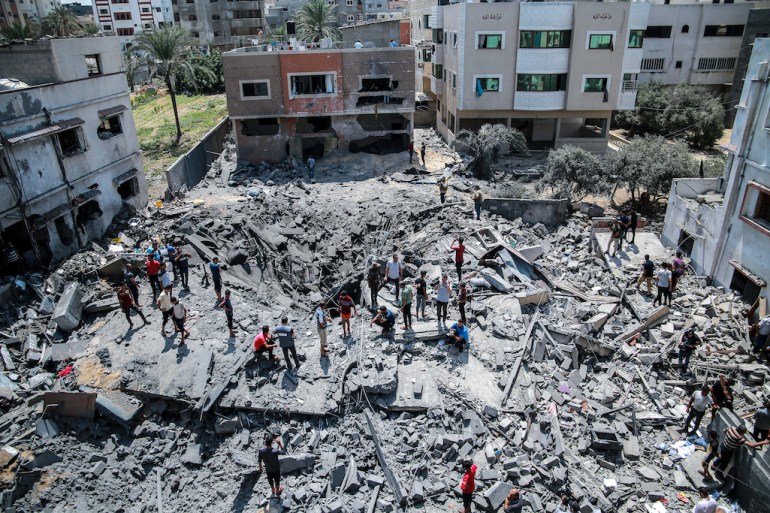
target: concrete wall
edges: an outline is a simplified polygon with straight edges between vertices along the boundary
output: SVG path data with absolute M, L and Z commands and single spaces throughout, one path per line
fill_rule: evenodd
M 207 1 L 189 3 L 181 0 L 173 5 L 174 10 L 179 16 L 179 21 L 174 23 L 196 34 L 201 46 L 210 43 L 220 47 L 231 48 L 248 44 L 251 38 L 256 38 L 262 26 L 266 13 L 261 11 L 261 2 L 244 0 L 236 2 L 222 1 L 213 2 Z M 236 11 L 259 11 L 260 18 L 236 18 Z M 234 35 L 234 32 L 242 32 L 248 33 L 244 35 Z M 197 20 L 191 20 L 190 16 L 195 16 Z M 219 19 L 214 20 L 215 14 Z
M 498 214 L 509 220 L 521 218 L 523 222 L 532 225 L 540 223 L 550 227 L 557 226 L 565 223 L 569 213 L 569 202 L 565 199 L 543 200 L 510 199 L 504 198 L 486 198 L 483 204 L 484 208 L 492 214 Z
M 732 81 L 732 85 L 727 98 L 729 107 L 736 105 L 739 101 L 744 84 L 744 79 L 752 52 L 754 40 L 758 37 L 766 37 L 770 32 L 770 5 L 763 5 L 759 8 L 754 8 L 750 10 L 740 47 L 740 51 Z M 728 109 L 726 115 L 726 125 L 731 128 L 737 111 L 734 109 Z
M 182 156 L 171 166 L 166 171 L 166 178 L 169 191 L 177 192 L 183 189 L 190 190 L 201 181 L 208 171 L 211 164 L 224 149 L 225 138 L 231 127 L 229 119 L 225 118 L 186 154 Z
M 392 39 L 395 43 L 409 45 L 411 39 L 408 33 L 402 35 L 401 25 L 405 24 L 408 30 L 409 24 L 409 20 L 388 20 L 344 26 L 340 28 L 343 36 L 343 42 L 350 43 L 355 43 L 358 39 L 367 46 L 371 45 L 375 47 L 388 47 Z

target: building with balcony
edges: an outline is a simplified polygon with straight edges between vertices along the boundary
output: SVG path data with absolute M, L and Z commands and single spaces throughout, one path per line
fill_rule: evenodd
M 320 159 L 331 148 L 382 153 L 405 150 L 412 135 L 414 109 L 414 49 L 410 47 L 350 49 L 306 49 L 279 51 L 264 51 L 270 46 L 237 49 L 223 54 L 224 77 L 229 114 L 232 120 L 239 159 L 252 162 L 281 160 L 289 155 L 305 161 L 310 154 Z
M 693 3 L 672 5 L 650 5 L 647 28 L 644 34 L 643 57 L 639 78 L 642 83 L 654 81 L 667 85 L 675 85 L 683 82 L 705 86 L 717 93 L 726 94 L 731 87 L 743 41 L 744 32 L 752 7 L 752 3 L 716 4 L 706 4 Z
M 212 44 L 222 49 L 230 49 L 249 45 L 260 36 L 264 34 L 263 29 L 266 25 L 266 14 L 260 1 L 197 0 L 172 0 L 174 16 L 174 22 L 189 30 L 193 37 L 198 40 L 201 46 Z
M 748 64 L 731 139 L 728 147 L 728 158 L 723 176 L 718 178 L 684 179 L 675 180 L 670 193 L 661 239 L 667 246 L 679 249 L 692 258 L 692 265 L 697 275 L 713 277 L 714 283 L 737 290 L 750 304 L 760 297 L 770 299 L 767 283 L 770 279 L 770 199 L 770 90 L 768 86 L 770 71 L 770 39 L 760 38 L 754 41 L 752 54 Z
M 750 11 L 743 34 L 734 74 L 730 88 L 730 91 L 726 99 L 726 104 L 729 108 L 726 114 L 726 125 L 731 128 L 732 126 L 736 111 L 732 107 L 736 105 L 740 98 L 744 83 L 748 64 L 751 56 L 754 40 L 758 38 L 770 37 L 770 3 L 764 2 L 754 6 Z
M 8 79 L 0 93 L 0 240 L 11 241 L 30 264 L 47 265 L 63 258 L 102 236 L 126 203 L 138 209 L 146 206 L 147 195 L 126 77 L 123 72 L 120 45 L 117 37 L 47 39 L 0 48 L 0 76 Z
M 137 34 L 145 30 L 173 25 L 174 19 L 171 0 L 92 0 L 95 20 L 100 25 L 102 32 L 108 35 L 118 35 L 122 50 L 130 49 Z
M 608 131 L 613 111 L 634 108 L 637 78 L 642 60 L 643 37 L 650 5 L 646 3 L 558 2 L 506 2 L 502 3 L 464 3 L 438 7 L 429 19 L 432 34 L 430 90 L 437 96 L 437 128 L 450 144 L 461 129 L 475 130 L 485 123 L 500 123 L 523 131 L 532 147 L 557 147 L 569 144 L 600 152 L 607 149 Z
M 15 22 L 24 22 L 28 20 L 33 20 L 39 22 L 54 9 L 61 6 L 61 0 L 0 0 L 0 27 L 11 24 Z

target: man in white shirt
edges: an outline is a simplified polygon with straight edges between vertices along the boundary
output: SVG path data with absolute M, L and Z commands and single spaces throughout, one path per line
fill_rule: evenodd
M 361 49 L 363 48 L 363 44 L 359 41 L 361 40 L 357 40 L 354 46 L 357 49 Z
M 708 410 L 713 406 L 713 400 L 710 393 L 710 387 L 706 385 L 694 392 L 690 398 L 687 408 L 688 413 L 683 430 L 690 436 L 694 434 L 699 427 L 703 417 Z M 691 430 L 689 427 L 694 419 L 694 423 Z
M 398 303 L 400 283 L 403 276 L 403 265 L 398 259 L 398 254 L 393 254 L 393 260 L 388 262 L 386 265 L 385 273 L 386 283 L 395 283 L 395 296 Z
M 177 298 L 173 296 L 171 300 L 172 304 L 173 318 L 175 328 L 175 332 L 180 332 L 181 334 L 180 345 L 185 344 L 186 337 L 189 337 L 190 333 L 186 328 L 185 325 L 187 314 L 187 307 Z
M 653 306 L 656 306 L 656 303 L 662 305 L 667 303 L 671 307 L 671 293 L 670 288 L 672 275 L 669 269 L 670 265 L 665 262 L 661 264 L 661 268 L 658 273 L 657 280 L 657 294 L 656 298 L 653 302 Z
M 717 508 L 717 504 L 715 500 L 711 498 L 707 489 L 703 487 L 699 488 L 699 492 L 701 499 L 695 506 L 692 513 L 715 513 Z
M 328 356 L 327 340 L 327 330 L 330 320 L 324 310 L 325 304 L 324 302 L 320 302 L 314 314 L 317 326 L 317 330 L 320 338 L 320 355 L 322 358 Z
M 755 325 L 756 334 L 757 332 L 755 343 L 751 350 L 755 353 L 758 353 L 764 349 L 770 337 L 770 315 L 767 315 Z

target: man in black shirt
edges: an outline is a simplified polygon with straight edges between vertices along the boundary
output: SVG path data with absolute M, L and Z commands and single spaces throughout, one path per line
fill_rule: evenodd
M 630 222 L 629 229 L 633 238 L 628 242 L 634 245 L 635 241 L 635 234 L 638 223 L 638 214 L 633 207 L 630 211 Z
M 427 300 L 427 284 L 426 279 L 427 271 L 420 271 L 420 277 L 415 279 L 416 309 L 415 314 L 419 321 L 420 317 L 420 311 L 422 311 L 422 318 L 426 319 L 425 311 Z
M 262 473 L 263 469 L 266 471 L 267 479 L 272 491 L 276 496 L 280 496 L 285 487 L 280 484 L 281 478 L 279 456 L 287 453 L 285 452 L 280 436 L 274 436 L 268 433 L 265 438 L 265 447 L 261 448 L 258 455 L 259 467 L 259 472 Z M 280 449 L 273 449 L 273 442 L 277 443 Z
M 647 295 L 651 295 L 652 284 L 654 276 L 654 269 L 655 265 L 650 259 L 649 255 L 645 255 L 645 259 L 642 265 L 642 273 L 638 281 L 636 287 L 638 292 L 642 283 L 646 282 L 647 291 Z

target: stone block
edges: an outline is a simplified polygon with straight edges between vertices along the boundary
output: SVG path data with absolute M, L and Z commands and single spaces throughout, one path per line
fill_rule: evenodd
M 314 467 L 315 455 L 308 453 L 296 453 L 298 454 L 283 455 L 279 457 L 281 472 L 285 474 L 300 470 L 308 469 Z
M 82 303 L 83 295 L 79 283 L 74 282 L 67 285 L 55 306 L 52 316 L 52 320 L 56 323 L 59 328 L 65 331 L 70 331 L 78 327 L 81 319 L 83 308 Z
M 488 503 L 489 507 L 492 511 L 498 511 L 503 504 L 509 492 L 513 489 L 512 485 L 506 482 L 498 482 L 493 485 L 484 493 L 484 497 Z

